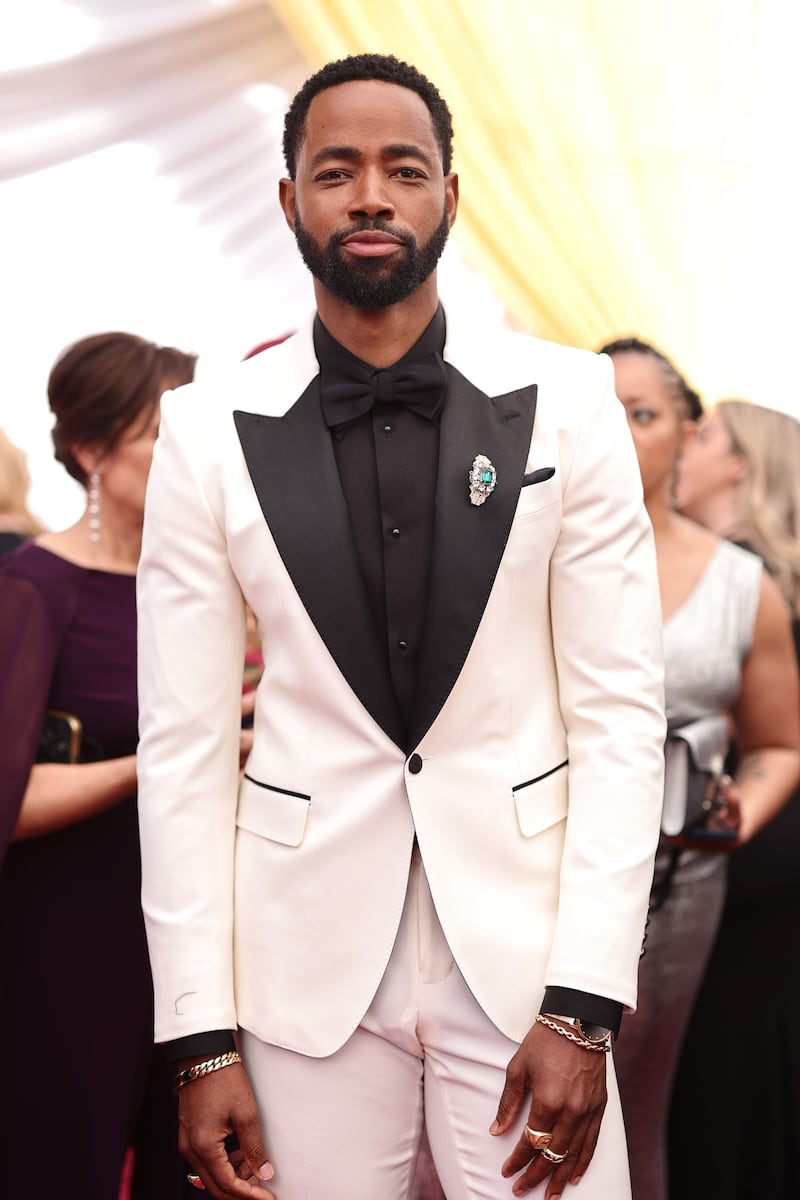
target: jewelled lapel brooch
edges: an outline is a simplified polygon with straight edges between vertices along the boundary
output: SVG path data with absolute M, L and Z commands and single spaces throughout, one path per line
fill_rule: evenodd
M 485 455 L 479 453 L 473 461 L 468 477 L 469 487 L 469 497 L 470 503 L 476 506 L 482 505 L 495 489 L 497 480 L 497 473 L 495 467 Z

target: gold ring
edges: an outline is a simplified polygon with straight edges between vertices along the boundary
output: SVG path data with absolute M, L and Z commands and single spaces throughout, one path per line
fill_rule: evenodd
M 565 1161 L 568 1155 L 568 1151 L 561 1153 L 557 1153 L 546 1147 L 541 1150 L 543 1158 L 552 1163 L 557 1164 Z
M 542 1151 L 550 1145 L 553 1136 L 551 1132 L 533 1130 L 527 1123 L 524 1128 L 524 1133 L 535 1151 Z
M 202 1181 L 199 1175 L 191 1173 L 189 1173 L 186 1178 L 192 1186 L 200 1190 L 205 1190 L 205 1186 Z

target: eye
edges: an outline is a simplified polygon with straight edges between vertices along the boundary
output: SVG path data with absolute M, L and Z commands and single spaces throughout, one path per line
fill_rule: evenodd
M 424 173 L 415 168 L 409 167 L 402 167 L 395 170 L 393 174 L 403 179 L 415 180 L 418 179 L 424 179 L 425 177 Z
M 628 414 L 631 421 L 640 425 L 649 425 L 655 419 L 656 415 L 653 411 L 645 407 L 640 406 L 635 408 L 630 409 Z
M 336 168 L 331 168 L 315 177 L 315 182 L 339 182 L 344 180 L 349 177 L 342 169 Z

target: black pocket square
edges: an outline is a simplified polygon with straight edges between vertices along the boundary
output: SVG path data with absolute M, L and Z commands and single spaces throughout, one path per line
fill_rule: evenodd
M 539 483 L 547 480 L 553 477 L 555 473 L 555 467 L 544 467 L 525 474 L 523 480 L 522 486 L 526 486 Z

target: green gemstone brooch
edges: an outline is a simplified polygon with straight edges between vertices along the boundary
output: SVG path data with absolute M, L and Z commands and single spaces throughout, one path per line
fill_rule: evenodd
M 468 475 L 469 489 L 469 500 L 472 505 L 481 506 L 496 488 L 497 474 L 495 467 L 485 455 L 480 454 L 475 457 Z

